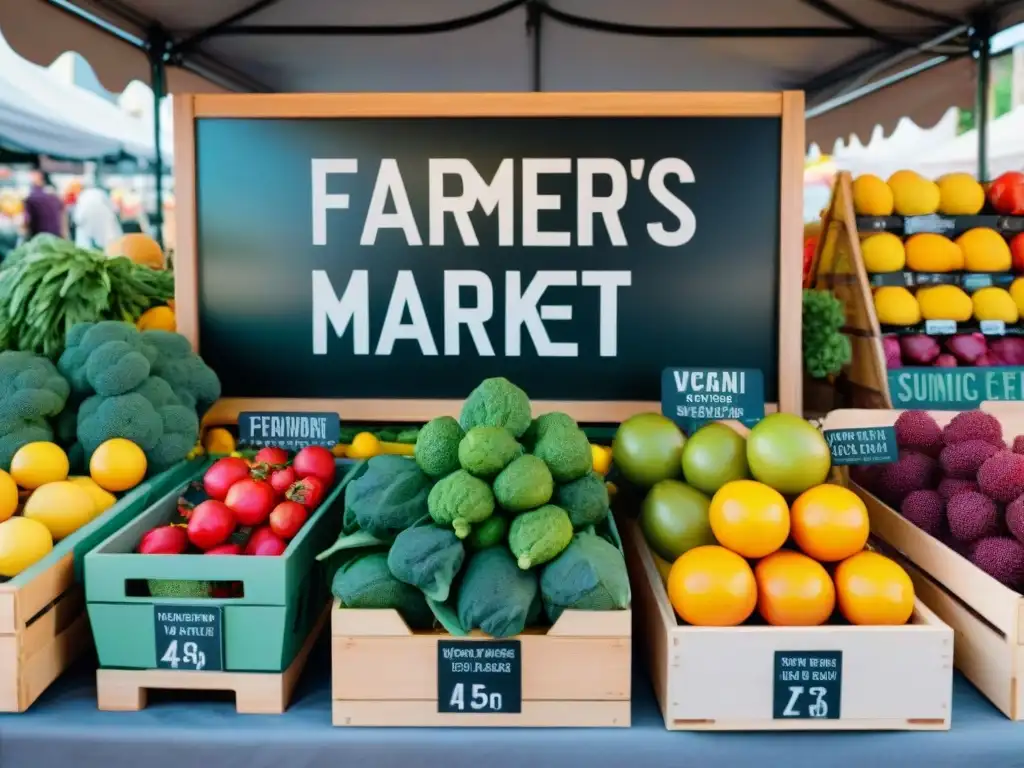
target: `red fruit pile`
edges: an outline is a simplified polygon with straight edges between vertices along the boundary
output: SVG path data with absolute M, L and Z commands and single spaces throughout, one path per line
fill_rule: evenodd
M 209 467 L 202 478 L 200 498 L 196 504 L 181 498 L 178 506 L 180 521 L 154 528 L 143 535 L 138 548 L 139 554 L 184 554 L 277 556 L 282 554 L 323 500 L 335 480 L 335 460 L 328 448 L 309 446 L 298 451 L 293 457 L 281 447 L 262 448 L 251 461 L 236 457 L 220 458 Z
M 894 508 L 915 525 L 947 545 L 1003 584 L 1024 594 L 1024 436 L 1015 437 L 1008 448 L 999 419 L 980 411 L 968 411 L 958 414 L 942 429 L 926 411 L 905 411 L 894 424 L 900 457 L 895 463 L 851 468 L 851 478 Z
M 886 336 L 882 339 L 887 369 L 906 367 L 983 367 L 1024 365 L 1024 337 L 988 337 L 976 332 L 939 338 L 923 334 L 915 334 L 899 336 Z

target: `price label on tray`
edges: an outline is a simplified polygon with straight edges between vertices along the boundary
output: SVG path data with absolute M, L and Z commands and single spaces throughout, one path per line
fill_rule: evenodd
M 520 641 L 453 641 L 439 640 L 437 661 L 438 699 L 438 712 L 464 714 L 519 714 L 522 709 L 522 662 Z
M 840 719 L 842 675 L 842 651 L 776 651 L 774 655 L 773 696 L 773 719 Z
M 222 611 L 219 606 L 155 605 L 154 612 L 157 668 L 192 671 L 220 671 L 223 667 L 223 622 Z
M 823 434 L 831 451 L 833 465 L 860 465 L 890 463 L 898 461 L 898 450 L 894 426 L 884 427 L 825 430 Z
M 945 217 L 933 214 L 934 215 L 914 216 L 906 217 L 904 223 L 904 234 L 909 237 L 914 234 L 923 233 L 931 233 L 944 234 L 952 231 L 956 229 L 956 219 Z
M 957 325 L 956 321 L 950 320 L 929 320 L 925 322 L 925 333 L 928 335 L 954 335 L 957 331 Z
M 241 412 L 238 420 L 240 444 L 249 447 L 277 446 L 289 450 L 297 450 L 310 445 L 332 447 L 340 441 L 340 420 L 337 413 L 304 412 Z
M 986 320 L 979 323 L 981 333 L 985 335 L 1003 336 L 1006 332 L 1006 325 L 1004 321 L 996 320 Z
M 993 277 L 989 274 L 976 274 L 965 274 L 962 279 L 962 284 L 965 291 L 972 292 L 993 285 Z

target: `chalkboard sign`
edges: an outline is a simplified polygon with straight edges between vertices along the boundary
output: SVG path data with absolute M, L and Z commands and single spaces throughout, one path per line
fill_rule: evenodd
M 740 99 L 694 94 L 643 94 L 372 95 L 302 97 L 196 96 L 179 106 L 195 123 L 177 145 L 196 195 L 179 215 L 183 259 L 179 258 L 179 325 L 221 377 L 226 398 L 374 401 L 462 399 L 484 377 L 505 375 L 538 401 L 657 404 L 662 370 L 667 366 L 761 370 L 765 400 L 798 410 L 799 369 L 780 371 L 780 359 L 799 362 L 786 348 L 799 342 L 799 225 L 793 221 L 791 249 L 781 223 L 801 193 L 796 162 L 786 163 L 803 134 L 783 128 L 801 98 L 787 94 L 746 94 Z
M 833 465 L 870 465 L 896 462 L 900 456 L 894 427 L 886 426 L 878 427 L 856 427 L 844 429 L 826 429 L 823 433 L 830 449 Z
M 239 414 L 238 422 L 239 432 L 239 444 L 248 447 L 276 446 L 289 450 L 295 450 L 311 445 L 331 447 L 339 443 L 340 433 L 340 421 L 337 413 L 265 412 L 244 412 Z
M 202 671 L 217 671 L 222 669 L 223 627 L 222 611 L 219 606 L 160 605 L 153 605 L 154 616 L 157 668 L 164 669 Z
M 842 676 L 842 651 L 776 651 L 774 655 L 773 719 L 840 719 Z
M 888 371 L 888 382 L 893 408 L 900 409 L 951 410 L 969 410 L 978 408 L 983 401 L 1024 401 L 1024 367 L 916 368 L 901 368 Z
M 444 713 L 477 714 L 520 713 L 522 705 L 522 662 L 520 641 L 451 641 L 439 640 L 437 661 L 438 695 L 438 711 Z

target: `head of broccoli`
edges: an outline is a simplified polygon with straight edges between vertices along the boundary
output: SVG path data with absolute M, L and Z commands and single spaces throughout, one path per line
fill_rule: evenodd
M 550 501 L 554 488 L 552 475 L 546 464 L 540 458 L 528 454 L 515 459 L 498 475 L 493 484 L 493 490 L 497 501 L 501 507 L 512 512 L 522 512 L 539 507 Z
M 557 483 L 567 483 L 582 477 L 592 469 L 593 459 L 589 441 L 581 429 L 562 424 L 553 424 L 544 430 L 537 440 L 533 448 L 533 454 L 544 461 Z
M 516 441 L 509 431 L 502 427 L 476 426 L 468 430 L 458 446 L 458 459 L 460 467 L 475 476 L 486 479 L 492 479 L 515 458 L 523 453 L 523 448 Z
M 59 416 L 66 404 L 71 390 L 68 383 L 49 359 L 24 351 L 2 351 L 0 355 L 0 467 L 7 469 L 14 454 L 18 449 L 29 442 L 53 440 L 53 431 L 49 421 Z
M 472 524 L 481 522 L 491 516 L 494 510 L 495 501 L 491 488 L 487 483 L 463 470 L 458 470 L 437 482 L 430 491 L 427 501 L 429 514 L 437 525 L 452 527 L 458 538 L 466 538 L 471 532 Z
M 524 434 L 531 423 L 531 406 L 527 393 L 504 377 L 487 378 L 475 388 L 463 404 L 459 420 L 463 429 L 467 431 L 477 426 L 505 427 L 516 439 Z
M 420 429 L 416 437 L 414 453 L 416 463 L 424 473 L 433 478 L 443 477 L 459 468 L 459 444 L 465 434 L 457 420 L 450 416 L 441 416 L 431 420 Z
M 214 371 L 195 353 L 187 339 L 179 334 L 167 331 L 152 330 L 140 334 L 145 344 L 155 349 L 158 354 L 153 364 L 152 373 L 166 381 L 176 393 L 182 404 L 186 405 L 203 414 L 221 395 L 221 387 L 220 382 Z

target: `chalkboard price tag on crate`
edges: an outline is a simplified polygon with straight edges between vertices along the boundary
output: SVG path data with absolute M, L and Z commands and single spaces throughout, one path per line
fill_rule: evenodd
M 842 677 L 842 651 L 776 651 L 774 655 L 773 688 L 773 719 L 840 719 Z
M 218 606 L 178 606 L 154 605 L 155 634 L 157 667 L 163 669 L 199 671 L 220 671 L 223 667 L 223 632 L 222 609 Z
M 522 661 L 520 641 L 443 641 L 438 641 L 438 712 L 465 714 L 517 714 L 522 712 Z

